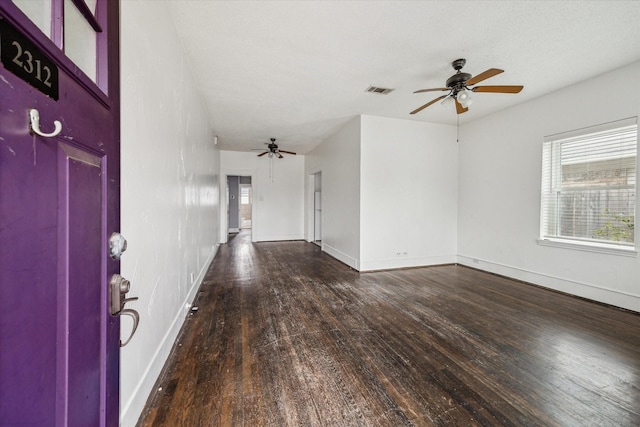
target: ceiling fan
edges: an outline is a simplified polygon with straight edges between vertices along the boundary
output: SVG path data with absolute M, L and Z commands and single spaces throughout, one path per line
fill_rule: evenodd
M 452 62 L 452 67 L 456 70 L 456 74 L 447 79 L 446 83 L 446 87 L 438 88 L 423 89 L 413 92 L 418 93 L 436 91 L 449 91 L 449 93 L 439 97 L 425 104 L 411 112 L 410 114 L 415 114 L 438 101 L 443 100 L 441 104 L 445 107 L 455 102 L 457 114 L 461 114 L 468 111 L 468 106 L 473 102 L 471 92 L 507 93 L 512 94 L 519 93 L 524 87 L 520 85 L 480 86 L 469 87 L 503 72 L 501 69 L 491 68 L 475 76 L 461 71 L 466 63 L 466 59 L 458 59 Z
M 282 153 L 294 155 L 297 153 L 293 152 L 284 150 L 280 150 L 277 144 L 275 143 L 276 139 L 274 138 L 270 138 L 271 143 L 266 143 L 267 147 L 264 152 L 257 156 L 260 157 L 266 155 L 271 158 L 275 156 L 279 158 L 283 158 Z

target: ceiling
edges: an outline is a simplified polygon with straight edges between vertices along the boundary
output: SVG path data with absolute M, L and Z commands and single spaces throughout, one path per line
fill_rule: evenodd
M 464 123 L 628 64 L 640 60 L 640 1 L 236 1 L 170 0 L 168 5 L 221 149 L 243 151 L 261 147 L 274 136 L 282 149 L 305 154 L 355 116 L 363 114 L 446 124 Z M 454 73 L 450 63 L 459 57 L 468 59 L 464 71 L 475 75 L 489 68 L 499 68 L 506 71 L 484 82 L 491 85 L 523 84 L 525 89 L 519 94 L 477 93 L 467 113 L 457 116 L 454 111 L 434 105 L 415 115 L 408 112 L 447 92 L 412 93 L 419 89 L 443 86 L 446 79 Z M 395 89 L 389 95 L 364 92 L 371 85 Z M 611 90 L 624 90 L 623 84 Z

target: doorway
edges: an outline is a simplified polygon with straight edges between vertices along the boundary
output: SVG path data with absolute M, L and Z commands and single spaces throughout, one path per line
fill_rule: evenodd
M 227 187 L 228 191 L 227 204 L 227 211 L 228 215 L 227 220 L 229 234 L 234 234 L 244 230 L 251 230 L 253 222 L 252 214 L 253 206 L 253 194 L 251 176 L 228 175 L 227 178 Z

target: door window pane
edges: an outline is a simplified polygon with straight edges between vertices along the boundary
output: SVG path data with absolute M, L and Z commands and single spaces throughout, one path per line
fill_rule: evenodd
M 51 0 L 13 0 L 13 3 L 37 26 L 47 37 L 51 38 Z
M 96 81 L 96 51 L 97 47 L 96 40 L 96 33 L 89 23 L 75 6 L 71 0 L 65 0 L 64 7 L 64 49 L 65 53 L 91 80 Z M 86 3 L 91 7 L 90 2 Z M 93 10 L 96 10 L 94 5 Z
M 88 7 L 93 15 L 96 16 L 96 12 L 97 0 L 84 0 L 85 3 Z

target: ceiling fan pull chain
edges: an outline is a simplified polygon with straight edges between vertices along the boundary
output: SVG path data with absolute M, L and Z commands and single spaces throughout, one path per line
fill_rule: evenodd
M 270 179 L 271 177 L 272 182 L 274 182 L 273 171 L 273 163 L 274 161 L 273 156 L 270 156 L 269 175 Z

